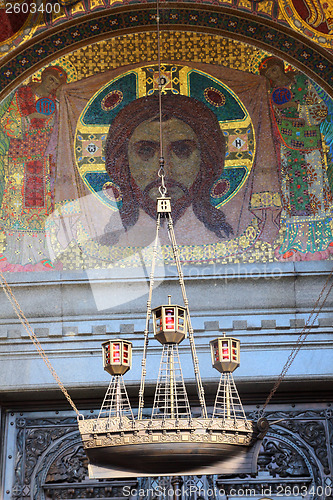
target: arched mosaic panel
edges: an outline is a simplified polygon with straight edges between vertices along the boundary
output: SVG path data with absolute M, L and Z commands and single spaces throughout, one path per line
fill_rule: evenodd
M 193 148 L 187 158 L 175 155 L 178 173 L 172 172 L 172 161 L 167 159 L 170 193 L 177 183 L 182 193 L 177 204 L 176 226 L 183 262 L 192 264 L 313 260 L 329 259 L 333 250 L 331 219 L 332 187 L 332 103 L 325 91 L 306 75 L 264 51 L 240 42 L 209 34 L 171 31 L 162 35 L 165 104 L 171 93 L 178 101 L 183 96 L 202 104 L 213 119 L 203 127 L 194 117 L 181 121 L 173 110 L 167 121 L 177 120 L 173 126 L 178 135 L 193 134 Z M 135 174 L 129 160 L 128 143 L 146 120 L 144 96 L 152 99 L 156 89 L 156 69 L 149 61 L 156 59 L 156 38 L 153 33 L 129 34 L 83 47 L 49 63 L 2 101 L 0 113 L 0 199 L 1 203 L 0 266 L 5 271 L 63 270 L 142 266 L 142 259 L 149 263 L 154 230 L 153 209 L 145 205 L 145 168 L 150 162 L 144 158 L 140 173 Z M 136 116 L 142 116 L 132 130 L 129 117 L 121 126 L 125 135 L 124 150 L 116 156 L 107 151 L 119 115 L 124 116 L 137 101 Z M 166 234 L 162 239 L 159 258 L 166 263 L 173 261 Z M 219 127 L 221 144 L 214 154 L 212 135 Z M 55 78 L 55 89 L 45 90 L 46 79 Z M 279 73 L 278 79 L 272 80 L 269 74 L 274 65 Z M 196 155 L 201 158 L 196 168 L 191 159 Z M 188 60 L 186 66 L 178 60 Z M 111 162 L 117 167 L 106 167 Z

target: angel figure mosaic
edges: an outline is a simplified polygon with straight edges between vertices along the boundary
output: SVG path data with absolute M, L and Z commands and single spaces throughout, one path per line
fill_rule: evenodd
M 332 195 L 328 180 L 328 176 L 332 167 L 326 154 L 325 138 L 321 132 L 321 125 L 328 117 L 328 108 L 312 82 L 303 74 L 292 71 L 285 71 L 284 62 L 276 57 L 269 57 L 264 59 L 259 67 L 260 73 L 267 78 L 269 84 L 270 101 L 277 156 L 280 167 L 282 196 L 284 210 L 281 218 L 286 224 L 285 236 L 282 244 L 276 248 L 275 253 L 278 260 L 319 260 L 327 258 L 333 251 L 333 240 L 331 216 Z
M 0 266 L 3 271 L 18 271 L 43 270 L 53 267 L 49 259 L 45 236 L 45 221 L 52 211 L 53 205 L 51 185 L 53 176 L 54 160 L 56 148 L 57 110 L 57 92 L 67 79 L 67 73 L 60 67 L 46 67 L 41 75 L 40 81 L 21 86 L 0 105 L 0 200 L 1 204 L 0 225 L 5 242 L 5 250 L 0 256 Z

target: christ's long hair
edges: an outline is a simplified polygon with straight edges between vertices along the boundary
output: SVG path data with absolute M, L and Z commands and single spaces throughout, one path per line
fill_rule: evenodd
M 176 222 L 188 206 L 192 203 L 194 213 L 200 221 L 220 238 L 233 232 L 232 228 L 226 221 L 223 212 L 213 207 L 210 202 L 210 189 L 214 183 L 220 176 L 224 168 L 225 150 L 225 141 L 215 114 L 205 105 L 196 99 L 180 95 L 167 94 L 162 97 L 162 120 L 166 121 L 173 118 L 179 119 L 189 125 L 195 133 L 198 139 L 201 161 L 198 175 L 188 194 L 173 203 L 173 217 Z M 139 214 L 139 206 L 142 205 L 146 212 L 155 219 L 156 215 L 156 203 L 150 211 L 149 204 L 138 191 L 130 172 L 128 156 L 128 147 L 129 141 L 136 127 L 146 120 L 157 121 L 159 118 L 159 107 L 158 96 L 153 95 L 138 99 L 129 104 L 119 112 L 110 127 L 106 144 L 106 169 L 112 181 L 118 185 L 121 191 L 123 199 L 120 215 L 124 226 L 126 230 L 131 227 L 137 222 Z

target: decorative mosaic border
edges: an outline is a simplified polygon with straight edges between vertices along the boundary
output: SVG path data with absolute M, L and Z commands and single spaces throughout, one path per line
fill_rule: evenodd
M 181 29 L 202 31 L 222 35 L 245 42 L 271 52 L 283 58 L 310 76 L 329 94 L 333 96 L 333 56 L 329 53 L 299 35 L 284 27 L 277 27 L 273 22 L 259 20 L 252 16 L 222 8 L 209 8 L 196 5 L 195 9 L 189 8 L 187 4 L 178 4 L 172 7 L 165 3 L 166 7 L 161 10 L 161 27 L 167 29 Z M 75 49 L 96 41 L 128 32 L 151 31 L 156 29 L 156 11 L 150 7 L 134 6 L 111 11 L 101 18 L 99 12 L 63 25 L 35 38 L 23 49 L 4 61 L 1 67 L 0 82 L 1 93 L 0 98 L 4 96 L 28 76 L 50 61 Z
M 111 8 L 117 8 L 122 6 L 154 4 L 155 0 L 76 0 L 68 5 L 64 5 L 59 14 L 44 14 L 44 20 L 38 25 L 37 34 L 41 33 L 50 28 L 64 23 L 71 19 L 82 17 L 92 12 L 101 11 Z M 288 23 L 282 14 L 279 8 L 278 0 L 253 1 L 245 0 L 194 0 L 182 0 L 187 3 L 211 6 L 228 7 L 239 11 L 256 15 L 288 26 Z M 179 0 L 167 0 L 171 3 L 177 3 Z
M 279 0 L 279 6 L 282 13 L 292 28 L 300 33 L 304 34 L 307 38 L 311 39 L 317 43 L 328 49 L 333 50 L 333 34 L 324 34 L 319 31 L 315 30 L 311 25 L 306 23 L 301 17 L 295 8 L 293 4 L 292 0 Z
M 34 13 L 30 13 L 21 28 L 17 30 L 14 34 L 0 43 L 0 59 L 5 57 L 16 48 L 31 39 L 37 33 L 41 23 L 42 19 L 42 14 L 38 11 Z M 0 8 L 4 9 L 6 5 L 6 2 L 0 2 Z

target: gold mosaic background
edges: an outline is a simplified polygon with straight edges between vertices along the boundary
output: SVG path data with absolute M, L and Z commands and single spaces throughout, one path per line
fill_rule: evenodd
M 244 71 L 257 72 L 258 63 L 267 53 L 245 44 L 241 42 L 235 41 L 219 36 L 191 32 L 163 31 L 161 35 L 161 60 L 187 61 L 217 64 Z M 66 66 L 66 60 L 71 69 L 71 80 L 78 80 L 111 69 L 130 64 L 152 62 L 157 61 L 157 44 L 156 33 L 140 33 L 121 36 L 99 42 L 77 50 L 61 59 L 61 64 Z M 74 66 L 76 76 L 72 75 Z

